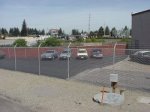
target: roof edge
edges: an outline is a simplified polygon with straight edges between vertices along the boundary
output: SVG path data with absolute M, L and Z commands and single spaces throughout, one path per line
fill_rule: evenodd
M 150 12 L 150 9 L 143 11 L 132 14 L 132 16 L 138 15 L 143 13 Z

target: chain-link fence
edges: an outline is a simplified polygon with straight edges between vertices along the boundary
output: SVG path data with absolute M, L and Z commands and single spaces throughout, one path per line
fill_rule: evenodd
M 64 51 L 69 48 L 63 47 L 58 47 L 36 48 L 20 48 L 16 47 L 12 48 L 13 47 L 3 48 L 5 47 L 0 48 L 0 68 L 31 73 L 39 75 L 43 75 L 65 79 L 75 80 L 96 85 L 101 86 L 107 87 L 111 87 L 110 78 L 110 74 L 118 74 L 118 83 L 117 88 L 124 88 L 127 90 L 126 95 L 126 100 L 125 105 L 116 108 L 120 111 L 127 112 L 125 111 L 135 112 L 134 107 L 138 108 L 137 107 L 138 103 L 132 102 L 135 100 L 135 96 L 140 95 L 146 95 L 140 92 L 144 92 L 147 95 L 150 91 L 150 49 L 126 49 L 124 45 L 120 44 L 117 44 L 113 46 L 106 46 L 96 47 L 98 46 L 90 47 L 70 47 L 71 51 L 68 57 L 69 51 L 65 52 Z M 105 107 L 103 111 L 110 111 L 115 112 L 115 110 L 110 108 Z M 86 50 L 88 54 L 82 52 L 79 56 L 79 49 Z M 66 55 L 62 54 L 63 52 L 68 54 Z M 132 107 L 130 106 L 132 103 Z
M 142 49 L 125 49 L 125 46 L 117 44 L 116 46 L 94 47 L 73 47 L 69 48 L 71 49 L 70 57 L 67 56 L 69 55 L 61 55 L 65 48 L 61 47 L 36 48 L 0 48 L 0 68 L 19 71 L 36 74 L 40 75 L 44 75 L 65 79 L 70 78 L 74 80 L 78 80 L 92 83 L 92 84 L 108 86 L 110 85 L 109 76 L 110 74 L 114 73 L 119 75 L 119 85 L 124 87 L 137 89 L 150 90 L 150 82 L 149 84 L 150 75 L 149 77 L 150 71 L 150 50 Z M 83 58 L 78 59 L 78 50 L 80 49 L 86 49 L 87 51 L 87 59 L 81 59 Z M 94 50 L 98 49 L 101 51 L 94 54 L 93 51 Z M 93 55 L 102 55 L 99 57 L 93 57 Z M 49 53 L 49 52 L 53 52 L 54 53 Z M 60 57 L 63 56 L 63 58 Z
M 77 79 L 83 81 L 90 82 L 96 84 L 103 84 L 107 86 L 109 85 L 109 74 L 114 73 L 115 73 L 119 74 L 120 84 L 122 86 L 147 89 L 147 88 L 142 87 L 147 85 L 144 84 L 146 79 L 148 82 L 150 70 L 149 72 L 150 65 L 149 67 L 150 61 L 150 50 L 138 49 L 129 49 L 121 48 L 123 47 L 118 45 L 116 46 L 108 46 L 104 48 L 94 47 L 81 47 L 71 48 L 71 56 L 68 60 L 67 55 L 65 55 L 63 61 L 60 57 L 61 53 L 67 48 L 60 47 L 54 48 L 56 47 L 48 48 L 2 48 L 0 49 L 1 53 L 0 66 L 1 68 L 19 71 L 41 75 L 45 75 L 60 78 L 66 79 L 67 78 Z M 77 59 L 78 54 L 78 50 L 82 48 L 87 50 L 87 59 Z M 102 54 L 102 57 L 98 58 L 99 57 L 92 57 L 93 53 L 93 49 L 100 49 L 100 53 Z M 46 54 L 47 51 L 55 51 L 57 56 L 51 59 L 50 56 Z M 42 59 L 42 55 L 43 55 L 45 54 L 45 60 Z M 133 84 L 126 84 L 125 82 L 127 81 Z M 52 57 L 54 53 L 52 53 L 51 55 Z M 142 80 L 139 79 L 142 78 Z M 139 85 L 140 82 L 140 87 Z

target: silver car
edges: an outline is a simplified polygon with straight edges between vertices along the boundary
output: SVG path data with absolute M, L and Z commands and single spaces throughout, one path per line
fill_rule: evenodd
M 99 59 L 103 58 L 102 50 L 100 49 L 96 48 L 92 50 L 91 54 L 91 58 L 94 58 Z
M 150 51 L 139 51 L 135 52 L 135 53 L 130 55 L 130 60 L 133 61 L 145 64 L 150 64 Z
M 52 60 L 56 58 L 58 58 L 58 52 L 55 50 L 47 50 L 47 51 L 41 54 L 41 60 Z
M 59 57 L 59 59 L 65 60 L 66 59 L 70 58 L 71 56 L 71 49 L 64 49 L 61 53 Z

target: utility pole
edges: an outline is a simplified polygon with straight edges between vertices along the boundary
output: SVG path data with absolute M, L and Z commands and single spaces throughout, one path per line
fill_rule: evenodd
M 88 30 L 89 35 L 90 33 L 91 21 L 91 14 L 89 12 L 89 17 Z

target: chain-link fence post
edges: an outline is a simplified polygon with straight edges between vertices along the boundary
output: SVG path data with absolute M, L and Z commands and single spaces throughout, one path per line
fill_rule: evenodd
M 17 43 L 14 47 L 14 52 L 15 64 L 15 72 L 17 69 L 17 62 L 16 55 L 16 51 Z
M 8 46 L 7 50 L 8 48 L 8 57 L 10 60 L 10 48 Z
M 114 65 L 116 60 L 115 61 L 116 55 L 116 50 L 117 42 L 116 42 L 113 49 L 113 72 L 114 74 L 115 70 L 114 66 L 116 65 Z
M 39 67 L 39 71 L 38 72 L 40 76 L 41 73 L 41 66 L 40 59 L 41 61 L 40 56 L 40 49 L 42 42 L 38 47 L 38 57 Z
M 69 58 L 69 51 L 70 53 L 69 47 L 70 49 L 71 41 L 68 46 L 68 54 L 67 58 L 68 58 L 67 64 L 67 68 L 68 78 L 67 79 L 71 78 L 70 77 L 70 59 L 68 59 L 72 57 L 70 56 Z
M 27 58 L 27 54 L 26 47 L 25 48 L 25 58 Z

